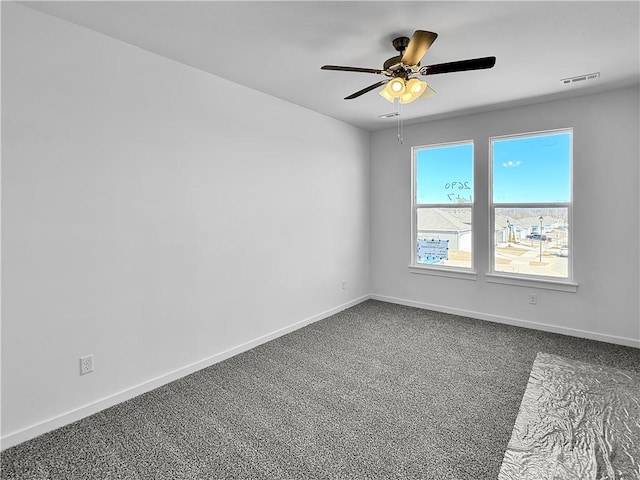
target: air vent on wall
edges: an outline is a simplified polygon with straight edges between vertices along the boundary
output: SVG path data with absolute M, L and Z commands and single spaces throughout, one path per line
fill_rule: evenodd
M 600 74 L 600 72 L 594 72 L 596 73 L 592 73 L 584 75 L 568 78 L 562 79 L 561 82 L 566 85 L 569 84 L 578 83 L 584 81 L 591 80 L 599 78 Z

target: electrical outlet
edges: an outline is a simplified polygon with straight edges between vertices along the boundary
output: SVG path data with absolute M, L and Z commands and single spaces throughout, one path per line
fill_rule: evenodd
M 94 369 L 93 354 L 85 356 L 79 358 L 80 366 L 80 375 L 84 375 L 93 372 Z
M 533 305 L 537 305 L 537 294 L 530 294 L 529 297 L 529 304 Z

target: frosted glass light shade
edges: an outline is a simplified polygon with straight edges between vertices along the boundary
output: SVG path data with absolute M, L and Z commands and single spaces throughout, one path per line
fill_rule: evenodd
M 391 80 L 387 86 L 391 95 L 395 97 L 398 97 L 404 93 L 405 89 L 404 81 L 400 78 L 395 78 Z
M 388 85 L 379 93 L 384 98 L 392 103 L 397 98 L 398 98 L 404 94 L 406 90 L 403 78 L 395 78 L 386 84 Z
M 427 83 L 416 78 L 411 78 L 407 83 L 406 87 L 415 97 L 419 97 L 426 89 Z
M 379 94 L 389 101 L 393 103 L 394 99 L 401 97 L 405 93 L 406 89 L 404 79 L 396 77 L 387 83 L 387 86 Z
M 391 103 L 395 102 L 394 101 L 394 97 L 390 95 L 387 91 L 387 90 L 386 86 L 381 92 L 380 90 L 380 95 Z
M 391 96 L 396 98 L 401 96 L 405 91 L 405 81 L 401 78 L 393 78 L 387 85 L 386 89 Z
M 427 83 L 420 80 L 416 78 L 412 78 L 407 82 L 405 91 L 400 98 L 400 103 L 406 104 L 411 102 L 420 97 L 426 91 L 427 87 Z

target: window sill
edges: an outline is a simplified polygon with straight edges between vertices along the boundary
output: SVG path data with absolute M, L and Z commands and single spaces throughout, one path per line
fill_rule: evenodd
M 478 273 L 472 270 L 453 267 L 422 266 L 416 265 L 409 265 L 409 273 L 419 274 L 441 276 L 445 277 L 462 279 L 475 281 Z
M 485 275 L 487 283 L 495 283 L 544 289 L 577 293 L 578 283 L 567 280 L 540 278 L 536 278 L 494 273 L 486 273 Z

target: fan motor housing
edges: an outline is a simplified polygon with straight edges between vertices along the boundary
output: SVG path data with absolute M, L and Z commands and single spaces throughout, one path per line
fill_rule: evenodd
M 400 55 L 392 57 L 386 60 L 383 65 L 383 70 L 389 71 L 392 66 L 401 64 L 402 57 L 411 39 L 407 37 L 396 37 L 392 42 L 394 48 L 398 51 Z M 402 68 L 397 68 L 393 70 L 393 76 L 400 76 L 404 77 L 408 73 Z
M 410 40 L 408 37 L 398 37 L 393 40 L 392 43 L 395 49 L 399 52 L 404 52 L 409 44 Z
M 401 63 L 401 56 L 394 56 L 396 57 L 392 57 L 385 61 L 383 66 L 383 70 L 389 70 L 391 66 Z

